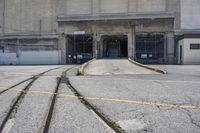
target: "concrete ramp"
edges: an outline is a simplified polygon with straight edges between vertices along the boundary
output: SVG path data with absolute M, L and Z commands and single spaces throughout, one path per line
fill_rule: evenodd
M 136 65 L 130 62 L 126 59 L 99 59 L 101 60 L 96 60 L 90 63 L 86 68 L 84 72 L 85 72 L 85 75 L 120 75 L 137 74 L 158 74 L 158 73 L 144 68 Z

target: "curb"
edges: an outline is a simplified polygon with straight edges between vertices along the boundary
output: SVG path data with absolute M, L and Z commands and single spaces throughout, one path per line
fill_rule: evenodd
M 96 58 L 93 59 L 81 65 L 78 69 L 78 74 L 76 75 L 84 75 L 84 71 L 87 66 L 92 62 L 96 60 Z
M 165 70 L 161 70 L 163 69 L 153 67 L 139 63 L 135 61 L 130 58 L 127 59 L 132 63 L 144 68 L 157 72 L 163 74 L 167 74 L 169 73 Z

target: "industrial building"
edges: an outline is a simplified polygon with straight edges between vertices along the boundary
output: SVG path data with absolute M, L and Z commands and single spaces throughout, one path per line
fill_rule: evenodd
M 200 0 L 0 0 L 0 64 L 56 64 L 81 63 L 94 58 L 125 58 L 129 57 L 142 63 L 159 64 L 200 64 Z

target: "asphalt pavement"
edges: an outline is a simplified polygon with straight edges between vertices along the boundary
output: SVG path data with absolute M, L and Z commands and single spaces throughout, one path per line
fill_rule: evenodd
M 90 133 L 97 132 L 102 133 L 113 132 L 110 128 L 96 116 L 94 112 L 93 112 L 80 102 L 78 98 L 72 92 L 67 86 L 66 82 L 62 82 L 58 88 L 58 93 L 56 94 L 54 93 L 57 86 L 58 81 L 59 77 L 63 76 L 63 72 L 68 71 L 67 75 L 75 75 L 77 71 L 77 66 L 68 65 L 64 66 L 28 66 L 26 67 L 24 66 L 21 68 L 17 66 L 10 66 L 3 71 L 4 68 L 1 69 L 4 77 L 4 82 L 9 79 L 5 76 L 12 76 L 11 68 L 14 72 L 13 71 L 13 75 L 16 75 L 20 74 L 22 76 L 21 80 L 24 80 L 47 70 L 51 70 L 44 74 L 39 76 L 31 85 L 29 89 L 25 92 L 22 90 L 30 83 L 31 79 L 4 92 L 0 94 L 0 102 L 1 106 L 0 111 L 0 125 L 6 124 L 1 132 L 6 133 L 19 133 L 28 132 L 32 133 L 39 132 L 43 132 L 45 127 L 52 101 L 54 95 L 57 95 L 51 118 L 47 123 L 50 123 L 49 132 L 60 132 L 58 133 L 67 132 L 76 133 L 81 132 L 85 132 Z M 13 78 L 14 81 L 12 82 L 2 84 L 1 91 L 6 89 L 14 84 L 15 84 L 21 81 L 15 76 Z M 7 122 L 4 121 L 16 100 L 23 91 L 23 95 L 12 111 L 8 118 Z
M 105 114 L 115 122 L 119 124 L 126 132 L 134 133 L 134 132 L 173 133 L 190 133 L 188 132 L 196 133 L 200 133 L 200 87 L 200 79 L 198 65 L 194 66 L 186 66 L 186 70 L 184 73 L 184 66 L 166 66 L 155 66 L 162 68 L 170 72 L 166 75 L 162 74 L 147 74 L 143 71 L 140 71 L 140 73 L 127 75 L 127 73 L 123 74 L 104 75 L 98 76 L 94 75 L 80 76 L 71 76 L 70 80 L 73 86 L 95 106 L 99 110 Z M 105 71 L 110 70 L 110 68 L 104 67 Z M 121 65 L 123 68 L 123 63 Z
M 81 132 L 86 133 L 92 133 L 97 132 L 104 133 L 113 131 L 96 113 L 81 102 L 79 97 L 75 94 L 71 90 L 67 84 L 67 79 L 63 79 L 59 87 L 57 95 L 54 93 L 58 79 L 65 70 L 74 67 L 67 72 L 67 76 L 71 84 L 96 110 L 104 115 L 103 117 L 108 118 L 122 128 L 125 132 L 132 133 L 138 132 L 165 133 L 200 133 L 200 73 L 198 65 L 191 66 L 167 65 L 155 65 L 170 72 L 166 75 L 156 73 L 156 72 L 139 67 L 128 62 L 123 59 L 118 60 L 99 60 L 88 66 L 86 76 L 76 76 L 78 66 L 67 65 L 65 66 L 0 66 L 0 92 L 15 84 L 40 73 L 54 68 L 61 67 L 61 68 L 52 70 L 39 77 L 34 82 L 18 103 L 5 125 L 3 133 L 42 132 L 45 126 L 53 96 L 57 96 L 50 123 L 49 132 L 67 132 L 76 133 Z M 0 94 L 0 125 L 2 125 L 3 121 L 17 97 L 22 93 L 22 89 L 30 83 L 30 79 Z

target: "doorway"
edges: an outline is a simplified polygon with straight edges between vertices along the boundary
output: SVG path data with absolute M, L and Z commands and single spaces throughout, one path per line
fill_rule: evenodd
M 182 61 L 182 45 L 180 45 L 180 64 L 184 63 Z
M 106 58 L 123 58 L 127 57 L 128 53 L 127 42 L 127 36 L 125 35 L 107 35 L 102 37 L 103 39 L 103 57 Z

